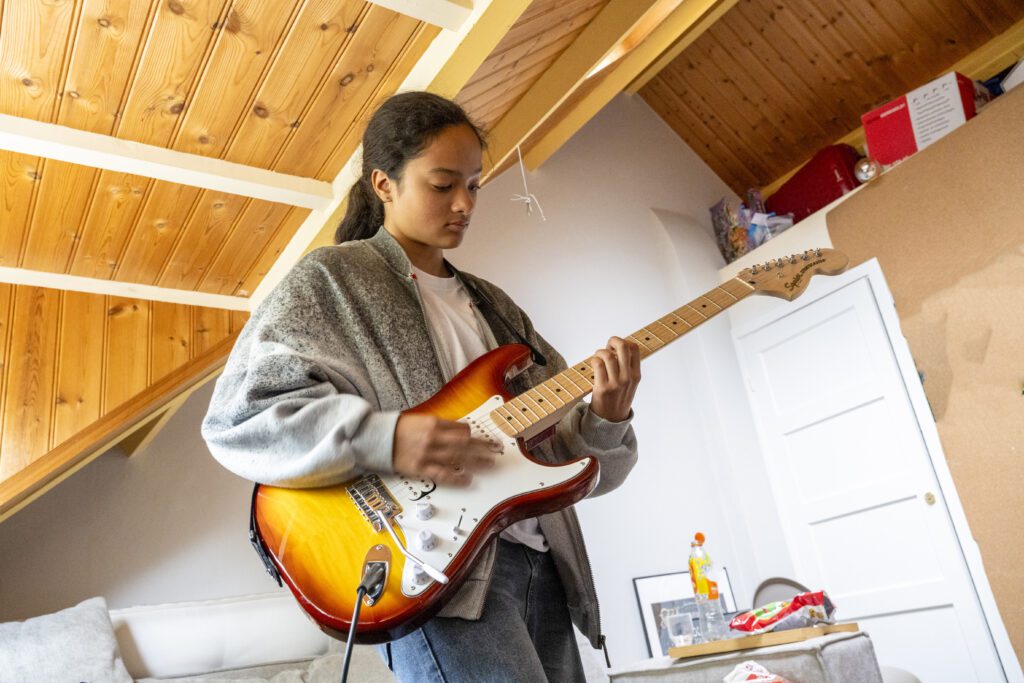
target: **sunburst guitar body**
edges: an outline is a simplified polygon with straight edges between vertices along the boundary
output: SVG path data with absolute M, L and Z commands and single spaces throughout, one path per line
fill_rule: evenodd
M 307 613 L 329 634 L 342 638 L 350 629 L 356 593 L 368 556 L 386 558 L 388 569 L 384 590 L 377 601 L 361 606 L 356 642 L 375 643 L 400 637 L 433 616 L 462 584 L 489 539 L 516 521 L 566 507 L 585 497 L 595 487 L 598 471 L 597 461 L 589 457 L 558 465 L 544 464 L 532 458 L 523 446 L 523 439 L 507 434 L 493 423 L 490 413 L 511 399 L 504 382 L 529 364 L 531 350 L 519 344 L 499 347 L 473 362 L 426 402 L 406 412 L 468 422 L 474 436 L 502 444 L 495 468 L 475 474 L 468 488 L 440 487 L 429 481 L 384 474 L 362 476 L 336 486 L 311 489 L 293 489 L 259 486 L 255 495 L 255 521 L 264 545 L 273 557 L 277 570 Z M 444 584 L 407 559 L 376 513 L 387 515 L 399 542 L 419 560 L 448 579 Z

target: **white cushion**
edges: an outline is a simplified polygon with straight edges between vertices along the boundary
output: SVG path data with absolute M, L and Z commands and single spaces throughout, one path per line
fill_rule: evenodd
M 25 621 L 0 624 L 0 681 L 87 681 L 91 683 L 131 683 L 131 679 L 120 658 L 105 600 L 99 596 L 58 612 L 29 619 Z
M 125 664 L 134 678 L 184 676 L 314 658 L 325 653 L 331 640 L 304 613 L 289 593 L 277 592 L 205 601 L 134 607 L 110 611 L 110 615 Z

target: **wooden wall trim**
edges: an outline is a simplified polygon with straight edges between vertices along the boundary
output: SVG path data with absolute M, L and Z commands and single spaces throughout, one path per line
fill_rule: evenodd
M 216 376 L 221 371 L 239 334 L 235 331 L 190 363 L 173 371 L 128 401 L 119 406 L 72 437 L 0 483 L 0 523 L 139 428 L 162 409 L 181 395 Z

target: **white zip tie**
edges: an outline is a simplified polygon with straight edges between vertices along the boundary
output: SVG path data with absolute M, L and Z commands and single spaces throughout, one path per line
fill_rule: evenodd
M 544 213 L 536 196 L 529 192 L 524 165 L 520 148 L 518 145 L 516 149 L 524 187 L 524 194 L 518 195 L 514 195 L 510 201 L 519 201 L 526 204 L 528 215 L 532 215 L 533 206 L 535 205 L 539 212 L 542 220 L 547 221 Z

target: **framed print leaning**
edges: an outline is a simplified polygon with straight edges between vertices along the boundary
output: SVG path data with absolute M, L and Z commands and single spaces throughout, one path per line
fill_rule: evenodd
M 633 578 L 634 588 L 644 630 L 649 656 L 666 656 L 669 648 L 676 645 L 672 637 L 685 637 L 685 633 L 699 633 L 699 619 L 696 601 L 688 570 L 671 573 Z M 718 582 L 721 606 L 723 613 L 735 612 L 736 607 L 726 567 L 712 572 L 711 578 Z M 687 614 L 693 627 L 686 626 Z

